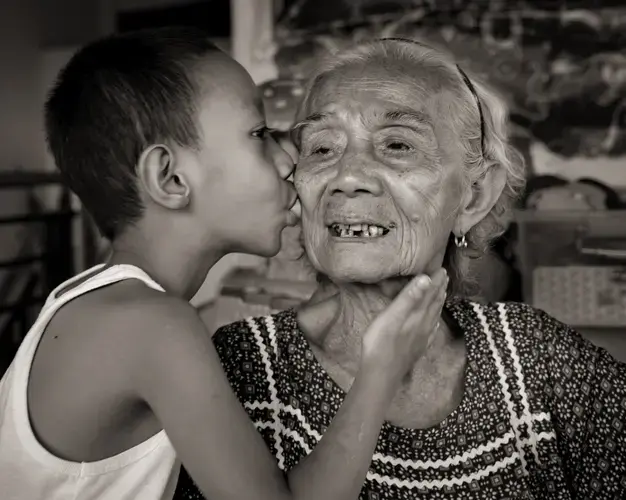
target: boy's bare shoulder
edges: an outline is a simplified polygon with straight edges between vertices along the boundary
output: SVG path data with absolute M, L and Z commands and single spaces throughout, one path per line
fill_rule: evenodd
M 196 309 L 185 300 L 167 293 L 155 290 L 136 280 L 128 280 L 80 297 L 59 311 L 51 326 L 53 330 L 52 334 L 59 337 L 72 331 L 76 342 L 80 342 L 82 349 L 113 359 L 122 366 L 131 368 L 138 363 L 157 362 L 167 348 L 176 342 L 178 349 L 191 349 L 210 336 Z
M 200 330 L 204 333 L 206 329 L 195 308 L 185 300 L 167 293 L 152 289 L 141 283 L 129 283 L 117 290 L 114 295 L 106 299 L 106 307 L 103 307 L 101 313 L 109 326 L 122 327 L 126 334 L 132 333 L 131 337 L 144 336 L 153 339 L 158 336 L 175 334 L 179 339 L 187 334 L 193 334 Z
M 212 346 L 210 335 L 195 308 L 186 301 L 170 294 L 154 290 L 141 283 L 128 282 L 116 287 L 94 301 L 93 305 L 80 312 L 84 319 L 92 312 L 91 320 L 87 319 L 86 328 L 93 324 L 91 335 L 92 342 L 88 349 L 94 359 L 106 359 L 110 369 L 119 370 L 119 374 L 130 392 L 144 397 L 147 388 L 154 391 L 152 380 L 160 374 L 189 369 L 185 366 L 194 361 L 198 351 L 205 351 Z
M 201 385 L 221 371 L 221 366 L 208 330 L 194 307 L 181 298 L 134 283 L 116 292 L 112 307 L 108 308 L 106 325 L 107 333 L 112 333 L 112 342 L 119 338 L 119 343 L 114 349 L 124 371 L 127 387 L 137 397 L 162 410 L 182 387 L 194 387 L 196 383 Z

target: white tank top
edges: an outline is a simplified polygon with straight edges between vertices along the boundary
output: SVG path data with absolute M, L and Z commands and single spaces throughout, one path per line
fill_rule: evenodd
M 127 279 L 138 279 L 157 291 L 164 290 L 144 272 L 135 266 L 123 265 L 112 266 L 90 277 L 71 290 L 57 297 L 59 291 L 101 269 L 102 265 L 88 270 L 62 284 L 51 293 L 38 318 L 24 339 L 11 365 L 0 382 L 0 500 L 172 500 L 180 468 L 175 452 L 164 430 L 138 445 L 115 456 L 96 462 L 82 463 L 66 461 L 53 455 L 38 442 L 30 424 L 27 402 L 27 386 L 33 358 L 43 332 L 53 316 L 61 307 L 75 298 L 98 288 Z

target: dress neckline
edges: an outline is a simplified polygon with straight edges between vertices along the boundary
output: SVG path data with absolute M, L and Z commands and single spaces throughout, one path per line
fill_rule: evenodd
M 479 374 L 474 371 L 475 363 L 472 362 L 476 355 L 476 335 L 468 335 L 468 329 L 475 325 L 475 321 L 468 315 L 468 309 L 471 309 L 471 301 L 463 299 L 453 299 L 446 302 L 444 306 L 444 319 L 453 332 L 462 335 L 465 341 L 466 357 L 463 380 L 463 394 L 460 402 L 443 420 L 427 428 L 405 427 L 396 425 L 388 421 L 384 422 L 383 429 L 389 432 L 404 433 L 408 432 L 421 435 L 435 432 L 448 427 L 448 422 L 456 420 L 457 415 L 468 411 L 470 405 L 472 391 L 470 387 L 478 384 L 473 382 Z M 347 394 L 339 384 L 329 374 L 317 357 L 298 322 L 297 313 L 295 307 L 278 313 L 279 319 L 286 319 L 294 333 L 298 342 L 303 350 L 310 352 L 310 357 L 315 367 L 322 375 L 325 384 L 331 384 L 334 391 L 340 394 L 343 399 Z

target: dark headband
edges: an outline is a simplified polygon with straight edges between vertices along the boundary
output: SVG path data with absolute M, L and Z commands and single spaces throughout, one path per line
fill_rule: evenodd
M 455 65 L 463 81 L 475 99 L 478 110 L 480 122 L 480 136 L 481 152 L 484 158 L 485 156 L 485 124 L 483 111 L 481 103 L 475 88 L 469 77 L 467 75 L 457 63 Z M 393 41 L 414 44 L 427 49 L 436 50 L 432 47 L 416 40 L 398 37 L 394 37 L 390 38 L 383 38 L 379 41 Z

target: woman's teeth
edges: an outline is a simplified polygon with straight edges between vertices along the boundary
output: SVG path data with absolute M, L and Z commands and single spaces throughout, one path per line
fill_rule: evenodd
M 345 238 L 371 238 L 383 236 L 388 233 L 388 229 L 379 226 L 367 224 L 333 224 L 331 227 L 331 231 L 334 236 Z

